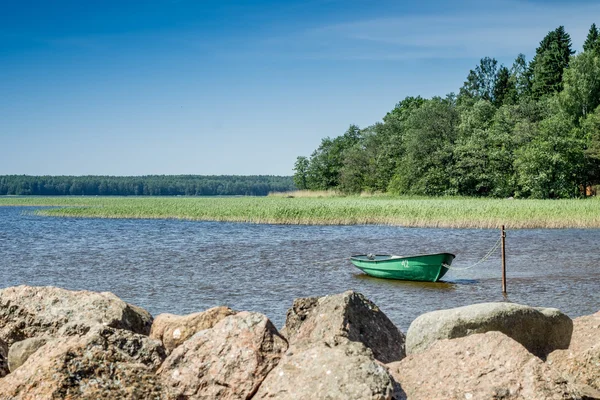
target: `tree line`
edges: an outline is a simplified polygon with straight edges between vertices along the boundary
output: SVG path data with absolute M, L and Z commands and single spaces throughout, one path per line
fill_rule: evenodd
M 458 93 L 427 99 L 420 97 L 406 97 L 383 117 L 383 121 L 362 129 L 352 124 L 343 135 L 333 138 L 325 137 L 310 157 L 298 156 L 294 169 L 294 180 L 298 188 L 316 190 L 336 189 L 350 194 L 363 191 L 415 195 L 457 195 L 503 197 L 562 198 L 585 196 L 600 182 L 600 40 L 598 28 L 592 24 L 581 53 L 574 55 L 570 36 L 562 26 L 548 33 L 540 43 L 532 60 L 528 62 L 523 54 L 518 55 L 511 67 L 500 65 L 494 58 L 486 57 L 469 73 Z
M 0 177 L 0 195 L 48 195 L 59 196 L 63 195 L 112 196 L 172 196 L 176 195 L 195 196 L 221 196 L 232 195 L 265 196 L 271 192 L 284 192 L 296 189 L 292 177 L 260 175 L 252 176 L 238 176 L 162 175 L 137 176 L 47 176 L 6 175 Z

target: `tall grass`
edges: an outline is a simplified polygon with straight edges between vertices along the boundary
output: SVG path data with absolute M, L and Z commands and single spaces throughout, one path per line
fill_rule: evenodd
M 600 199 L 570 200 L 520 200 L 453 198 L 401 198 L 385 196 L 361 197 L 357 196 L 341 197 L 282 197 L 271 196 L 265 197 L 53 197 L 0 197 L 0 206 L 59 206 L 54 208 L 36 210 L 37 214 L 51 216 L 97 218 L 146 218 L 227 221 L 279 224 L 319 224 L 326 225 L 371 224 L 395 225 L 413 227 L 484 228 L 497 228 L 503 224 L 508 228 L 600 228 Z
M 322 190 L 318 191 L 306 190 L 294 190 L 296 191 L 278 192 L 273 192 L 269 193 L 269 197 L 273 197 L 296 198 L 294 197 L 303 198 L 311 198 L 334 197 L 343 197 L 342 193 L 334 190 Z
M 335 190 L 294 190 L 296 191 L 278 192 L 270 192 L 268 196 L 273 197 L 281 197 L 290 198 L 294 197 L 307 198 L 338 197 L 346 197 L 345 193 Z M 383 194 L 377 194 L 369 192 L 361 192 L 359 196 L 364 197 L 380 196 Z

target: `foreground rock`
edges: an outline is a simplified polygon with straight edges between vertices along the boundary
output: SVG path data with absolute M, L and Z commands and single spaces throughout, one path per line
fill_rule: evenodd
M 352 291 L 348 291 L 341 294 L 316 298 L 301 298 L 294 301 L 292 308 L 288 311 L 285 325 L 281 332 L 293 347 L 309 347 L 316 344 L 325 343 L 331 346 L 335 346 L 348 340 L 362 343 L 373 352 L 375 359 L 385 363 L 400 360 L 405 356 L 404 345 L 405 337 L 399 330 L 379 308 L 361 294 Z
M 16 370 L 20 366 L 25 363 L 27 359 L 50 340 L 52 340 L 47 337 L 36 337 L 27 339 L 14 343 L 10 348 L 8 354 L 8 365 L 11 372 Z
M 152 399 L 161 397 L 161 386 L 154 372 L 165 358 L 164 349 L 160 343 L 147 337 L 127 331 L 98 325 L 82 337 L 74 336 L 56 339 L 47 343 L 30 356 L 25 363 L 0 381 L 0 399 L 60 399 L 64 398 L 79 399 Z
M 425 351 L 437 340 L 459 338 L 473 334 L 494 331 L 502 332 L 521 344 L 532 353 L 543 358 L 551 352 L 557 349 L 566 349 L 569 345 L 573 327 L 573 323 L 571 319 L 557 309 L 549 308 L 537 308 L 511 303 L 484 303 L 452 309 L 436 311 L 421 315 L 411 323 L 406 336 L 406 349 L 408 354 L 412 354 Z
M 253 399 L 283 399 L 287 400 L 302 399 L 370 399 L 376 400 L 392 399 L 395 392 L 395 383 L 385 368 L 374 360 L 372 352 L 360 343 L 346 340 L 334 347 L 321 343 L 309 348 L 288 351 L 276 368 L 271 371 L 260 387 Z
M 69 327 L 75 332 L 81 333 L 94 324 L 99 324 L 147 335 L 150 331 L 152 316 L 146 311 L 123 301 L 113 294 L 107 292 L 71 291 L 53 287 L 40 287 L 18 286 L 0 290 L 0 340 L 4 340 L 9 346 L 13 343 L 37 336 L 57 336 L 61 328 Z
M 573 331 L 570 343 L 567 350 L 574 352 L 579 352 L 584 351 L 596 346 L 600 345 L 600 311 L 594 314 L 577 318 L 573 320 Z
M 389 364 L 390 371 L 396 381 L 400 384 L 408 399 L 462 399 L 547 400 L 580 399 L 581 395 L 577 388 L 571 387 L 550 367 L 514 340 L 499 332 L 489 332 L 484 334 L 476 334 L 458 339 L 437 341 L 424 352 L 410 355 L 402 361 Z
M 154 319 L 150 333 L 150 337 L 154 339 L 161 340 L 168 354 L 177 347 L 196 333 L 202 330 L 211 328 L 217 323 L 226 317 L 237 313 L 228 307 L 216 307 L 205 311 L 188 315 L 181 316 L 170 314 L 160 314 Z
M 55 288 L 22 287 L 0 290 L 0 400 L 43 399 L 267 399 L 321 399 L 600 399 L 600 313 L 572 321 L 555 309 L 540 309 L 505 303 L 484 304 L 427 314 L 418 318 L 411 326 L 407 342 L 412 354 L 404 359 L 404 336 L 378 308 L 363 296 L 351 291 L 332 296 L 297 299 L 288 313 L 283 333 L 289 338 L 289 343 L 263 314 L 248 312 L 237 313 L 224 306 L 185 316 L 165 314 L 158 317 L 150 330 L 152 318 L 147 312 L 126 303 L 109 293 L 73 292 Z M 545 363 L 533 353 L 543 357 L 555 348 Z M 135 332 L 150 333 L 156 340 Z
M 8 360 L 7 361 L 8 349 L 8 345 L 0 339 L 0 378 L 1 378 L 9 373 Z
M 263 314 L 248 312 L 241 313 L 224 318 L 212 328 L 200 331 L 174 350 L 166 359 L 158 372 L 165 388 L 168 399 L 210 399 L 215 398 L 238 399 L 248 399 L 254 394 L 265 377 L 277 364 L 288 346 L 286 341 L 267 318 Z
M 585 388 L 588 397 L 600 398 L 600 312 L 593 315 L 577 318 L 573 321 L 574 325 L 572 339 L 568 349 L 555 351 L 549 355 L 547 361 L 561 373 L 563 377 L 574 384 Z

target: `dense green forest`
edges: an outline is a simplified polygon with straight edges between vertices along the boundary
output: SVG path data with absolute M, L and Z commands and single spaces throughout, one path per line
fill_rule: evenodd
M 124 196 L 137 195 L 150 196 L 159 195 L 163 196 L 182 195 L 190 196 L 237 195 L 264 196 L 271 192 L 280 192 L 294 190 L 295 186 L 291 177 L 277 176 L 237 176 L 161 175 L 124 177 L 108 176 L 42 176 L 6 175 L 0 177 L 0 195 L 95 195 L 108 196 L 113 195 Z
M 600 181 L 600 36 L 595 23 L 590 29 L 582 51 L 575 56 L 570 36 L 562 26 L 548 33 L 540 43 L 532 60 L 528 62 L 521 53 L 510 68 L 500 64 L 493 58 L 486 57 L 470 72 L 458 93 L 429 99 L 408 97 L 401 101 L 378 123 L 363 129 L 352 124 L 343 135 L 333 138 L 325 137 L 310 157 L 297 157 L 294 180 L 299 189 L 337 189 L 350 194 L 363 191 L 423 195 L 457 195 L 503 197 L 562 198 L 586 196 Z

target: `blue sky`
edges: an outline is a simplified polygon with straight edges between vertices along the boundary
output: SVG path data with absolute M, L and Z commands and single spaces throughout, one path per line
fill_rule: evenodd
M 494 57 L 509 66 L 520 52 L 530 59 L 544 34 L 562 24 L 571 35 L 575 50 L 580 50 L 591 23 L 600 23 L 600 4 L 596 1 L 523 1 L 519 0 L 461 1 L 311 0 L 211 1 L 166 0 L 144 1 L 62 1 L 3 0 L 0 23 L 0 174 L 48 175 L 253 174 L 291 175 L 296 156 L 309 156 L 324 137 L 341 135 L 352 122 L 364 128 L 380 120 L 400 100 L 409 95 L 429 97 L 458 91 L 470 69 L 484 56 Z

